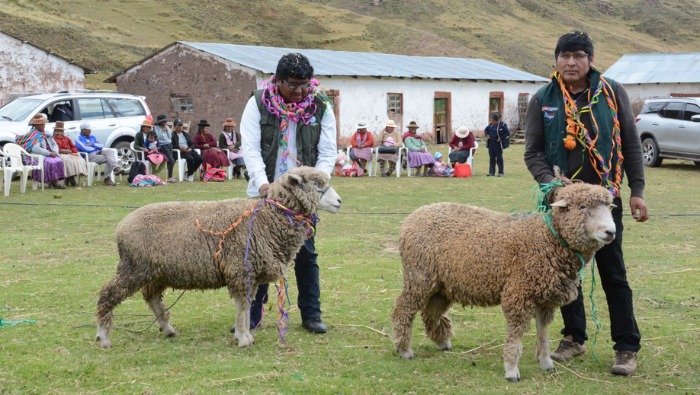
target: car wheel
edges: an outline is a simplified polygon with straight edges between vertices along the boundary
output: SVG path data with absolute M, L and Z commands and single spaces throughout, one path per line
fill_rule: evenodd
M 121 141 L 114 146 L 117 150 L 117 157 L 119 162 L 119 166 L 122 167 L 123 171 L 129 173 L 131 165 L 135 162 L 135 156 L 133 152 L 130 148 L 130 142 L 125 141 Z
M 654 139 L 649 137 L 650 138 L 645 138 L 642 142 L 643 164 L 650 167 L 657 167 L 661 165 L 662 159 L 659 155 L 658 145 Z

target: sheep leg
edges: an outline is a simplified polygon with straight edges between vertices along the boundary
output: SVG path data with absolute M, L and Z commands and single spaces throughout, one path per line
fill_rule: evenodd
M 176 337 L 176 332 L 169 323 L 170 316 L 169 312 L 163 302 L 162 297 L 164 291 L 166 287 L 159 285 L 150 284 L 142 288 L 142 292 L 145 303 L 146 302 L 158 321 L 160 331 L 167 337 Z
M 426 331 L 427 336 L 437 345 L 440 350 L 452 350 L 450 339 L 453 334 L 451 320 L 445 315 L 451 304 L 450 300 L 439 294 L 434 294 L 425 306 L 421 311 L 422 318 Z
M 248 347 L 254 343 L 254 339 L 250 331 L 250 306 L 245 295 L 235 295 L 233 298 L 236 314 L 236 325 L 235 323 L 236 331 L 234 337 L 238 342 L 238 347 Z M 256 287 L 252 289 L 257 289 L 257 285 Z
M 518 367 L 519 360 L 522 354 L 523 348 L 523 338 L 524 334 L 529 328 L 530 322 L 532 315 L 532 310 L 526 307 L 517 309 L 513 306 L 508 306 L 504 303 L 503 310 L 507 324 L 507 332 L 504 347 L 504 360 L 505 376 L 508 381 L 514 382 L 518 382 L 521 378 Z
M 113 323 L 113 309 L 117 306 L 124 300 L 138 291 L 143 285 L 141 278 L 131 277 L 123 277 L 118 272 L 101 289 L 97 305 L 96 320 L 97 318 L 97 328 L 96 341 L 100 341 L 100 347 L 105 348 L 111 347 L 111 343 L 109 336 Z M 121 262 L 120 265 L 125 262 Z
M 422 296 L 423 293 L 414 289 L 410 291 L 405 287 L 398 296 L 395 308 L 392 314 L 392 318 L 394 330 L 394 340 L 395 346 L 401 358 L 411 359 L 415 356 L 410 348 L 412 339 L 412 326 L 416 313 L 422 308 L 424 298 Z
M 553 319 L 555 309 L 541 306 L 535 307 L 536 330 L 537 334 L 536 351 L 536 356 L 542 370 L 554 370 L 554 365 L 550 356 L 550 343 L 547 332 L 547 328 Z

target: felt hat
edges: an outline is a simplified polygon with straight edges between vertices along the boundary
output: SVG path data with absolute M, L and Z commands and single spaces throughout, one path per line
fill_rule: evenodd
M 91 124 L 89 122 L 85 121 L 83 123 L 82 121 L 80 125 L 79 126 L 80 130 L 86 129 L 90 129 L 91 131 Z
M 65 130 L 64 126 L 64 122 L 62 121 L 57 121 L 55 124 L 54 129 L 52 130 L 56 131 L 58 130 L 63 131 Z
M 410 121 L 410 122 L 407 127 L 408 129 L 412 129 L 413 128 L 418 129 L 419 127 L 417 123 L 415 122 L 417 121 Z
M 198 126 L 200 127 L 204 127 L 211 126 L 208 122 L 207 120 L 203 119 L 199 121 Z
M 152 128 L 153 126 L 152 120 L 146 119 L 142 122 L 141 126 L 143 127 L 144 126 Z
M 388 122 L 387 120 L 386 127 L 395 127 L 393 128 L 397 127 L 396 123 L 393 120 L 389 120 Z
M 455 133 L 458 138 L 464 138 L 468 136 L 469 132 L 468 128 L 465 126 L 460 126 Z
M 35 114 L 30 122 L 31 125 L 47 124 L 48 120 L 44 113 L 37 113 L 39 114 Z
M 167 122 L 167 116 L 164 114 L 160 114 L 162 115 L 158 115 L 156 119 L 156 124 L 160 124 L 164 122 Z
M 225 126 L 230 126 L 235 127 L 236 125 L 236 124 L 233 118 L 226 118 L 222 126 L 227 127 Z

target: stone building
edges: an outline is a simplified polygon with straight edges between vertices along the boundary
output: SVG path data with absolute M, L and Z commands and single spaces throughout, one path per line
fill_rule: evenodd
M 338 128 L 338 141 L 341 146 L 346 143 L 359 121 L 365 121 L 371 131 L 379 131 L 389 119 L 393 119 L 403 130 L 410 121 L 416 121 L 420 126 L 419 132 L 430 135 L 436 143 L 448 142 L 454 131 L 462 124 L 477 132 L 487 125 L 490 112 L 499 111 L 514 130 L 520 125 L 530 95 L 549 81 L 545 78 L 481 59 L 406 56 L 402 55 L 308 49 L 296 49 L 209 43 L 175 42 L 109 78 L 107 82 L 116 83 L 120 92 L 144 95 L 154 115 L 165 114 L 171 119 L 177 117 L 194 124 L 200 119 L 207 119 L 215 132 L 227 116 L 239 121 L 250 94 L 274 73 L 280 56 L 290 52 L 301 52 L 309 58 L 315 69 L 315 75 L 333 102 Z
M 33 93 L 46 93 L 67 90 L 77 90 L 84 89 L 85 83 L 85 73 L 90 71 L 59 56 L 8 34 L 0 32 L 0 88 L 0 105 L 3 105 L 18 96 Z

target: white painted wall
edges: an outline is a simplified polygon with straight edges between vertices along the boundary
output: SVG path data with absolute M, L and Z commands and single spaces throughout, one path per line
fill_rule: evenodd
M 672 83 L 674 84 L 622 84 L 627 92 L 635 114 L 640 110 L 645 100 L 655 98 L 664 98 L 671 97 L 672 94 L 696 94 L 700 97 L 700 83 L 686 84 Z
M 71 90 L 84 89 L 85 83 L 84 70 L 78 66 L 71 64 L 67 61 L 0 32 L 0 88 L 0 105 L 4 105 L 12 94 L 23 93 L 41 93 L 54 92 L 62 90 Z
M 369 131 L 377 132 L 383 128 L 387 120 L 387 93 L 403 93 L 403 115 L 399 125 L 402 131 L 406 131 L 406 125 L 414 119 L 420 127 L 419 133 L 433 133 L 433 107 L 436 92 L 451 92 L 452 133 L 462 124 L 474 131 L 482 130 L 488 124 L 489 114 L 489 92 L 504 92 L 504 121 L 515 127 L 518 121 L 517 106 L 519 93 L 533 94 L 546 83 L 532 83 L 472 81 L 413 80 L 381 78 L 317 77 L 321 83 L 321 87 L 327 90 L 333 89 L 340 91 L 340 113 L 339 120 L 341 137 L 350 137 L 359 121 L 367 122 Z M 258 74 L 258 85 L 266 77 Z

